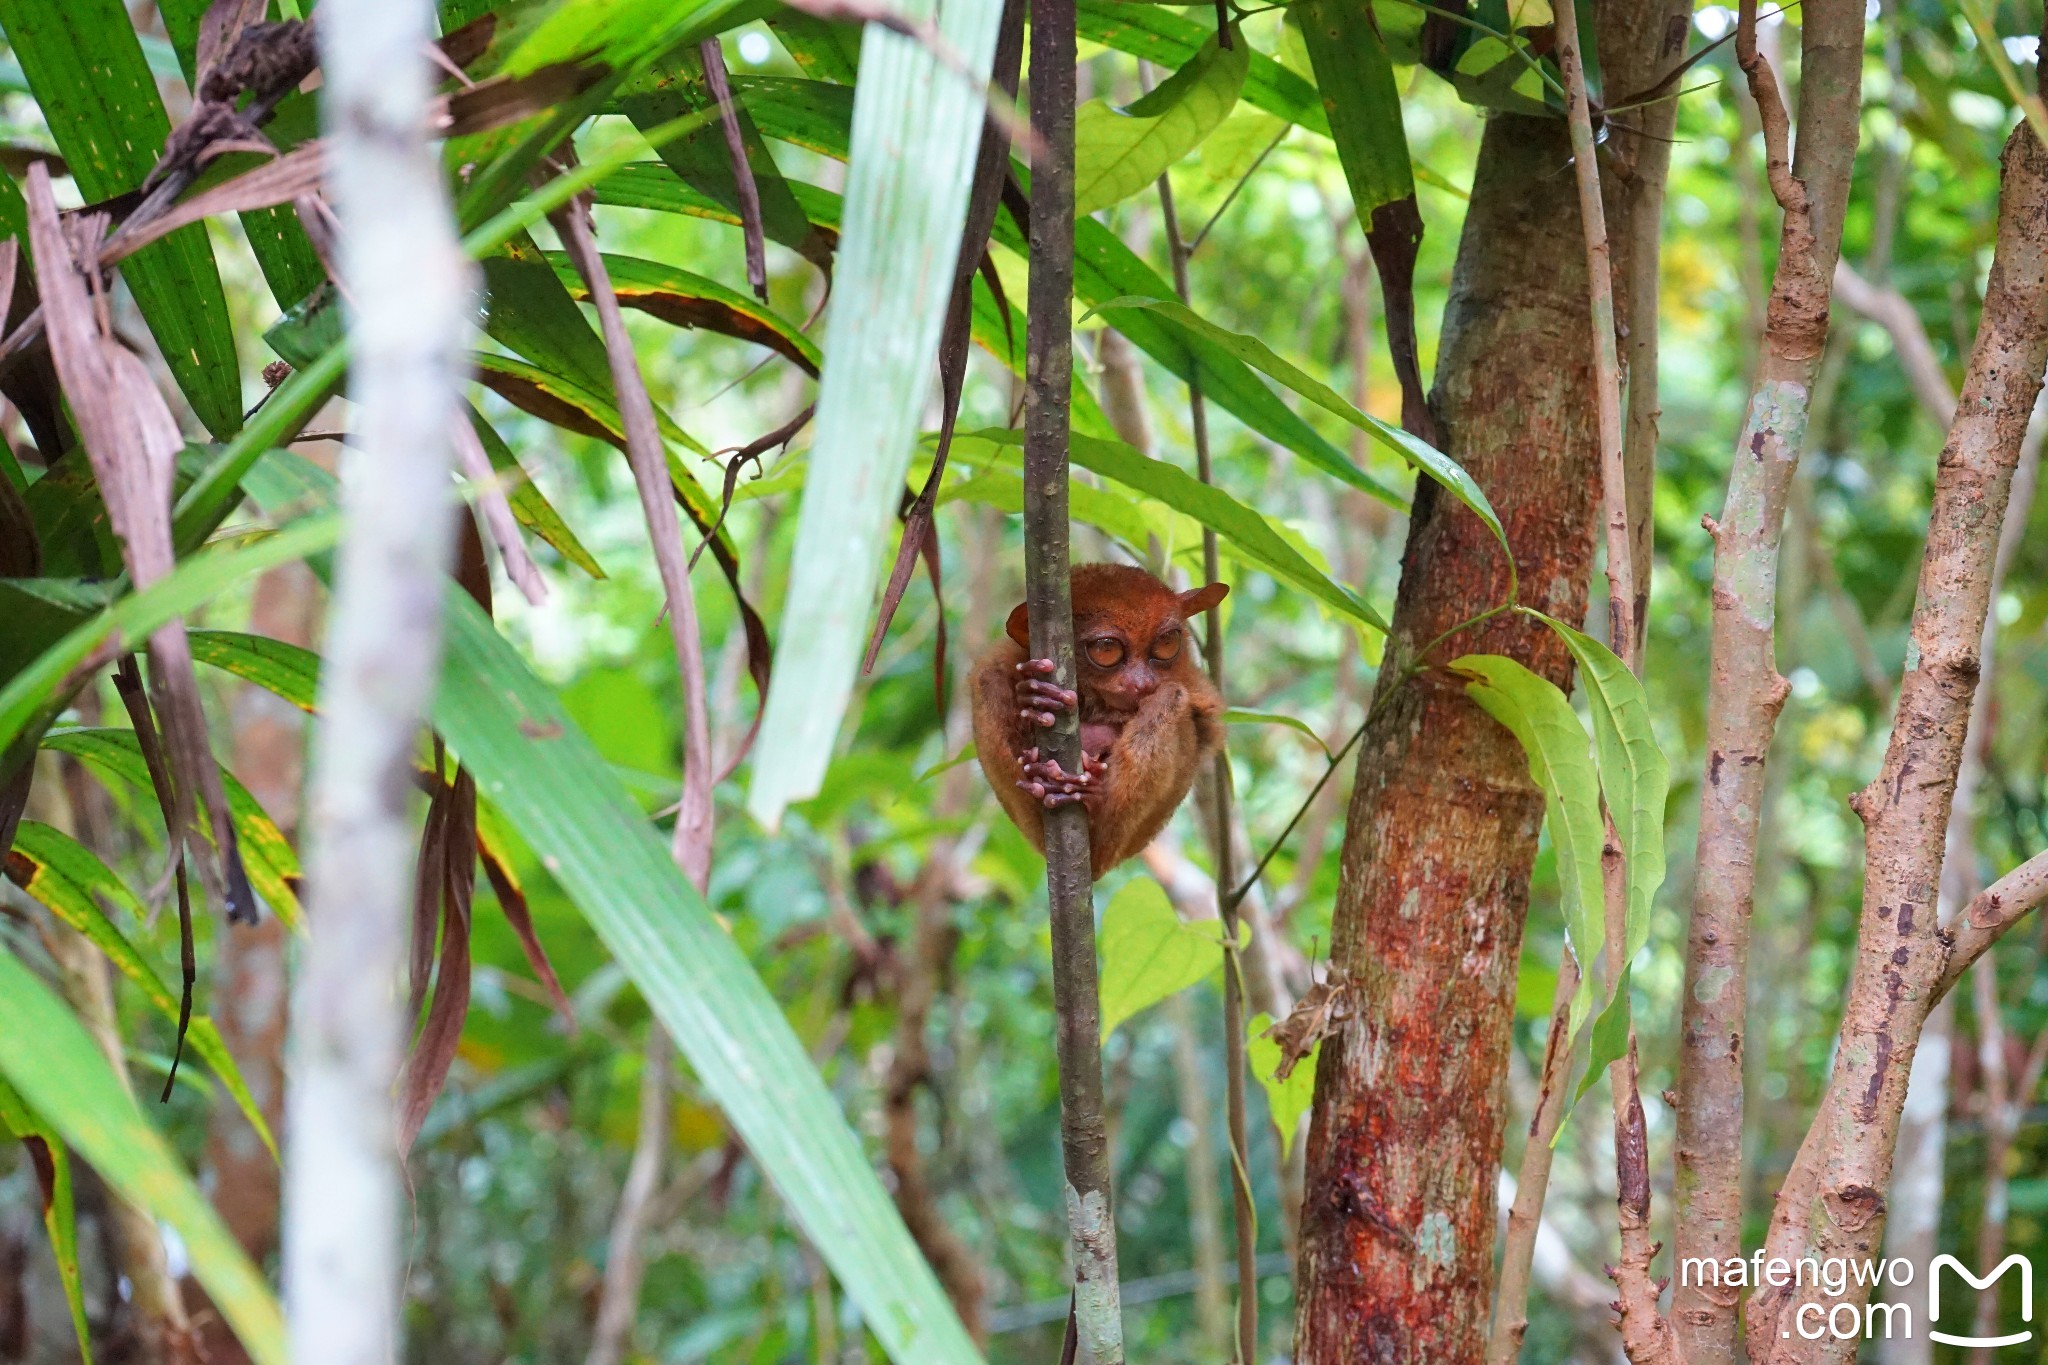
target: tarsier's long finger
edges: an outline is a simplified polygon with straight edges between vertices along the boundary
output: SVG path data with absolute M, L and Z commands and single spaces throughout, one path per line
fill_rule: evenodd
M 1077 691 L 1060 687 L 1050 682 L 1036 679 L 1019 680 L 1016 686 L 1016 694 L 1020 703 L 1033 704 L 1052 709 L 1071 709 L 1078 704 Z
M 1021 674 L 1049 676 L 1057 672 L 1057 665 L 1053 660 L 1041 658 L 1024 660 L 1015 665 L 1016 671 Z
M 1047 809 L 1056 809 L 1065 805 L 1080 803 L 1085 799 L 1081 794 L 1064 792 L 1051 792 L 1040 798 Z
M 1056 722 L 1056 716 L 1050 712 L 1025 708 L 1020 708 L 1017 715 L 1043 728 L 1051 728 Z

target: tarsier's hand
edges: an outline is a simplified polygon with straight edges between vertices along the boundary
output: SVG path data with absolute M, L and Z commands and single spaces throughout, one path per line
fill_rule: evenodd
M 1017 676 L 1014 685 L 1019 717 L 1044 728 L 1054 725 L 1059 713 L 1072 710 L 1079 704 L 1076 691 L 1057 686 L 1050 679 L 1056 671 L 1056 664 L 1051 659 L 1027 659 L 1015 665 Z
M 1022 750 L 1018 757 L 1024 776 L 1016 785 L 1050 810 L 1079 801 L 1091 809 L 1100 795 L 1100 780 L 1107 768 L 1105 760 L 1083 753 L 1081 772 L 1074 774 L 1065 773 L 1055 758 L 1042 756 L 1038 747 Z

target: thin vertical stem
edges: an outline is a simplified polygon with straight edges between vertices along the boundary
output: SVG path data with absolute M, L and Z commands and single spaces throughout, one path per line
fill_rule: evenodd
M 1241 897 L 1219 893 L 1226 959 L 1223 993 L 1226 1070 L 1226 1118 L 1233 1170 L 1233 1209 L 1238 1277 L 1237 1358 L 1246 1365 L 1257 1360 L 1258 1320 L 1257 1281 L 1257 1221 L 1249 1180 L 1243 963 L 1240 951 Z M 1219 889 L 1237 885 L 1232 834 L 1233 802 L 1227 748 L 1219 747 L 1214 762 L 1214 817 L 1210 833 Z M 1177 296 L 1184 305 L 1190 302 L 1188 264 L 1191 248 L 1182 238 L 1168 175 L 1161 173 L 1158 190 Z M 1214 484 L 1205 401 L 1197 368 L 1188 384 L 1190 418 L 1198 475 L 1203 485 Z M 1219 693 L 1225 695 L 1225 641 L 1219 606 L 1211 606 L 1205 614 L 1205 653 L 1211 678 Z M 1221 568 L 1215 529 L 1203 527 L 1204 581 L 1217 582 Z
M 425 0 L 328 0 L 319 27 L 329 179 L 340 223 L 342 276 L 352 304 L 350 396 L 358 410 L 355 457 L 344 467 L 343 504 L 350 530 L 341 549 L 327 634 L 309 803 L 309 937 L 294 1002 L 283 1265 L 293 1359 L 301 1365 L 382 1365 L 399 1351 L 400 1197 L 391 1096 L 405 1038 L 398 979 L 404 962 L 414 848 L 406 810 L 418 726 L 438 675 L 443 601 L 455 527 L 450 495 L 452 424 L 462 420 L 463 343 L 472 311 L 472 270 L 459 248 L 439 161 L 427 139 L 433 6 Z
M 1044 143 L 1033 170 L 1029 255 L 1024 466 L 1025 573 L 1032 657 L 1053 659 L 1059 685 L 1073 687 L 1076 679 L 1070 577 L 1068 500 L 1072 341 L 1076 40 L 1074 0 L 1031 0 L 1030 121 Z M 1047 811 L 1044 817 L 1066 1206 L 1074 1258 L 1073 1332 L 1098 1365 L 1121 1365 L 1125 1361 L 1100 1050 L 1100 1020 L 1087 817 L 1078 804 Z M 1040 737 L 1040 746 L 1068 772 L 1081 771 L 1078 715 L 1069 709 Z

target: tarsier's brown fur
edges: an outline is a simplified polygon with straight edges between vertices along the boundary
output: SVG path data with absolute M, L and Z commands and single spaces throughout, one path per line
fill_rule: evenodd
M 1219 601 L 1229 589 L 1220 583 L 1178 594 L 1142 569 L 1116 564 L 1087 564 L 1071 571 L 1078 685 L 1071 692 L 1052 684 L 1050 662 L 1028 658 L 1028 611 L 1022 603 L 1009 615 L 1005 635 L 977 663 L 972 679 L 974 727 L 978 758 L 995 793 L 1019 829 L 1042 851 L 1044 810 L 1078 801 L 1088 814 L 1094 878 L 1141 851 L 1159 833 L 1189 791 L 1202 763 L 1212 758 L 1222 741 L 1224 700 L 1196 661 L 1188 621 Z M 1081 725 L 1083 772 L 1070 775 L 1039 755 L 1040 727 L 1051 725 L 1057 711 L 1077 706 Z

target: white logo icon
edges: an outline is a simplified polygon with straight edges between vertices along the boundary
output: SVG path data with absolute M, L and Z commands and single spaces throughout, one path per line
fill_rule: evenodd
M 2031 1329 L 1996 1337 L 1978 1337 L 1953 1335 L 1934 1329 L 1930 1326 L 1940 1315 L 1940 1272 L 1945 1266 L 1951 1268 L 1973 1288 L 1981 1291 L 1996 1282 L 2007 1270 L 2017 1266 L 2021 1276 L 2021 1316 L 2023 1321 L 2031 1322 L 2033 1305 L 2031 1264 L 2024 1255 L 2013 1253 L 1981 1279 L 1952 1255 L 1943 1254 L 1935 1257 L 1929 1269 L 1928 1284 L 1929 1339 L 1937 1342 L 1965 1347 L 1992 1348 L 2025 1343 L 2033 1336 Z

